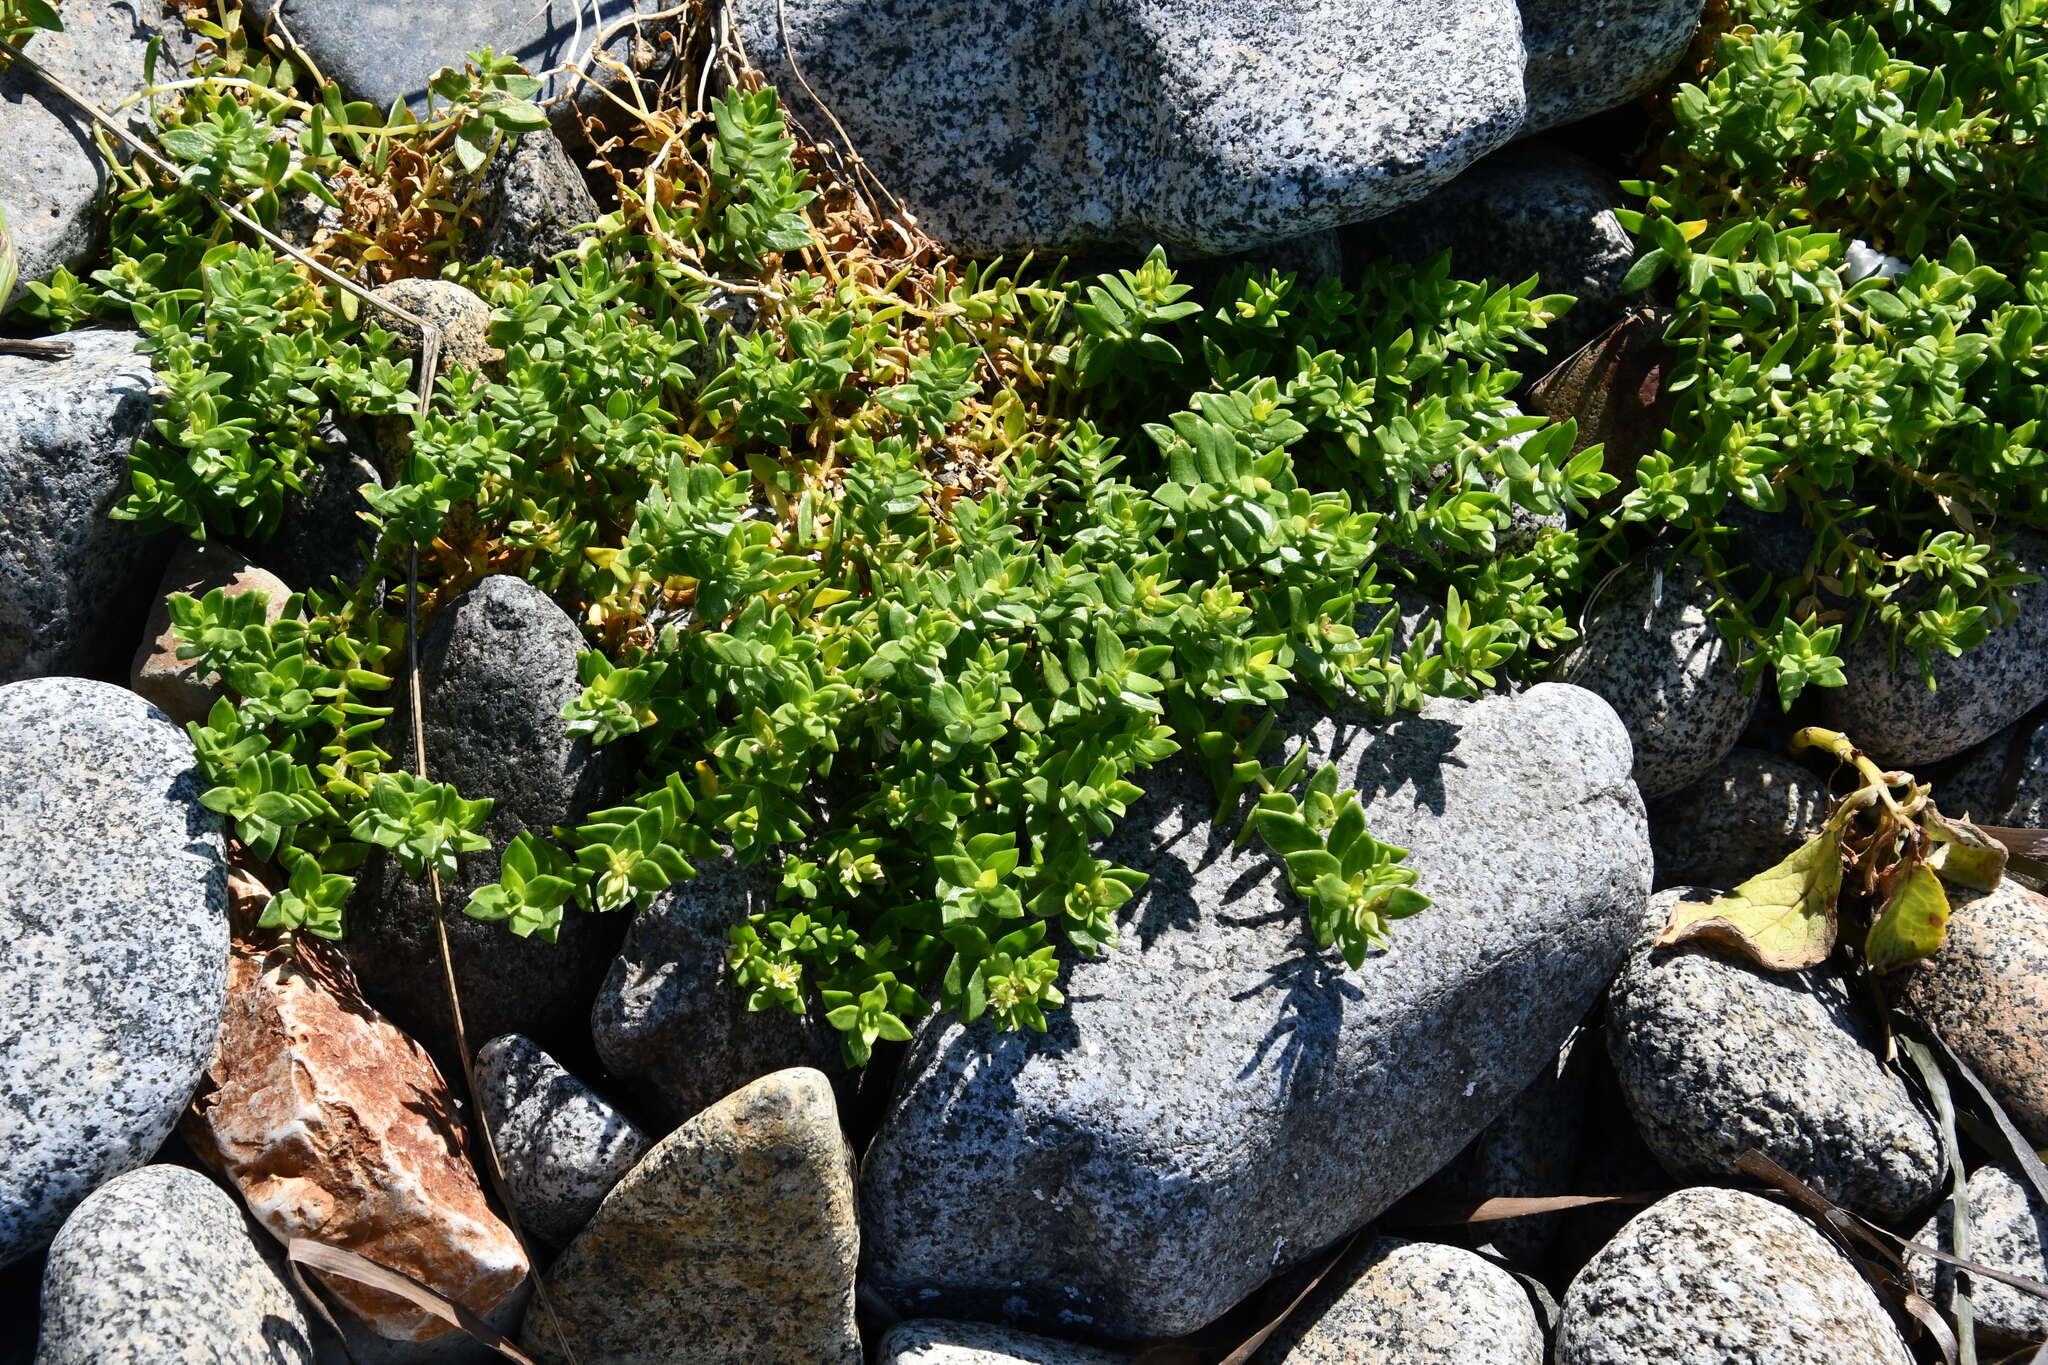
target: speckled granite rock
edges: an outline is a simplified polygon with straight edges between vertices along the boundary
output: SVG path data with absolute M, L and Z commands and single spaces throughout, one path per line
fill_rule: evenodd
M 1918 661 L 1909 649 L 1901 652 L 1897 669 L 1891 666 L 1892 639 L 1883 628 L 1870 629 L 1842 651 L 1847 686 L 1824 690 L 1821 698 L 1828 725 L 1843 731 L 1882 764 L 1912 769 L 1947 758 L 1984 741 L 2048 697 L 2048 539 L 2023 533 L 2009 547 L 2023 570 L 2043 577 L 2015 589 L 2020 614 L 2015 622 L 1993 631 L 1987 640 L 1957 657 L 1936 650 L 1931 664 L 1938 691 L 1929 691 Z
M 1658 887 L 1692 885 L 1729 889 L 1778 862 L 1822 828 L 1830 802 L 1825 782 L 1797 763 L 1760 749 L 1733 748 L 1700 780 L 1649 805 L 1648 811 Z
M 477 370 L 503 357 L 489 344 L 490 305 L 463 285 L 439 279 L 400 279 L 375 288 L 373 295 L 443 330 L 438 365 L 452 369 Z M 386 313 L 377 318 L 378 325 L 397 336 L 402 351 L 416 355 L 420 345 L 419 329 Z
M 201 1173 L 171 1165 L 149 1165 L 113 1178 L 82 1202 L 57 1233 L 44 1273 L 37 1365 L 171 1365 L 176 1362 L 211 1365 L 313 1365 L 315 1351 L 308 1323 L 279 1266 L 279 1251 L 248 1220 L 232 1198 Z
M 1706 612 L 1713 592 L 1688 561 L 1667 566 L 1660 576 L 1654 566 L 1638 565 L 1617 577 L 1600 596 L 1584 635 L 1556 665 L 1554 678 L 1589 688 L 1607 699 L 1622 717 L 1634 746 L 1634 777 L 1648 800 L 1671 794 L 1702 778 L 1733 746 L 1757 705 L 1758 692 L 1746 692 L 1733 652 L 1713 627 Z
M 178 650 L 185 642 L 171 625 L 168 598 L 175 592 L 202 598 L 217 587 L 232 597 L 256 590 L 266 595 L 266 621 L 279 620 L 291 591 L 281 580 L 219 542 L 186 542 L 175 551 L 158 586 L 155 602 L 129 670 L 129 687 L 179 723 L 204 720 L 214 701 L 222 695 L 223 686 L 218 672 L 201 673 L 196 660 L 179 658 Z
M 2048 899 L 2008 878 L 1994 892 L 1978 893 L 1951 891 L 1952 912 L 1944 946 L 1934 959 L 1911 970 L 1904 987 L 1907 1005 L 1932 1022 L 1954 1049 L 1984 1081 L 2032 1141 L 2048 1145 Z
M 198 803 L 201 783 L 189 740 L 168 719 L 126 689 L 81 679 L 48 677 L 0 686 L 0 944 L 0 1133 L 0 1263 L 10 1262 L 46 1242 L 79 1201 L 108 1178 L 146 1163 L 169 1133 L 202 1074 L 216 1037 L 225 991 L 228 940 L 226 870 L 219 818 Z
M 139 537 L 130 524 L 106 520 L 106 513 L 127 491 L 127 458 L 136 438 L 149 429 L 153 377 L 149 362 L 136 351 L 136 333 L 92 329 L 68 334 L 75 354 L 58 362 L 0 355 L 0 568 L 0 682 L 52 673 L 100 671 L 125 656 L 148 611 L 148 591 L 169 549 L 160 538 Z
M 969 255 L 1108 244 L 1222 255 L 1381 214 L 1417 199 L 1514 135 L 1524 113 L 1519 15 L 1507 0 L 1255 0 L 1221 8 L 1178 0 L 1025 4 L 987 0 L 740 0 L 736 26 L 748 52 L 809 126 L 830 129 L 791 74 L 783 37 L 811 88 L 832 108 L 861 154 L 936 239 Z
M 1610 1059 L 1645 1140 L 1672 1174 L 1682 1179 L 1734 1179 L 1741 1153 L 1753 1145 L 1821 1193 L 1877 1221 L 1896 1221 L 1921 1211 L 1937 1196 L 1947 1172 L 1934 1122 L 1903 1078 L 1881 1064 L 1875 1030 L 1837 972 L 1823 968 L 1795 974 L 1768 973 L 1699 945 L 1654 950 L 1647 934 L 1629 956 L 1609 991 L 1607 1037 Z M 1652 918 L 1659 928 L 1679 900 L 1704 897 L 1676 887 L 1654 898 Z
M 1528 1297 L 1512 1275 L 1465 1248 L 1383 1237 L 1368 1242 L 1354 1265 L 1325 1283 L 1254 1357 L 1254 1365 L 1369 1365 L 1397 1361 L 1404 1365 L 1544 1365 L 1544 1335 Z
M 360 492 L 366 484 L 381 488 L 382 479 L 371 457 L 376 450 L 367 424 L 331 419 L 322 422 L 313 464 L 302 476 L 303 489 L 287 496 L 277 530 L 262 547 L 263 558 L 285 579 L 313 590 L 331 590 L 334 579 L 351 588 L 368 569 L 373 533 L 361 514 L 371 506 Z
M 1693 1188 L 1672 1194 L 1638 1215 L 1577 1275 L 1565 1296 L 1555 1358 L 1560 1365 L 1856 1365 L 1910 1365 L 1912 1359 L 1880 1303 L 1855 1269 L 1806 1219 L 1756 1195 L 1720 1188 Z
M 626 743 L 596 749 L 568 732 L 561 708 L 582 693 L 575 662 L 584 641 L 572 620 L 538 589 L 515 577 L 495 575 L 480 580 L 439 613 L 422 634 L 420 655 L 430 775 L 470 797 L 496 799 L 485 828 L 492 850 L 464 858 L 462 876 L 444 885 L 447 927 L 470 1038 L 518 1032 L 571 1057 L 586 1034 L 589 1005 L 627 924 L 623 915 L 599 916 L 568 908 L 555 943 L 514 936 L 504 925 L 473 920 L 460 913 L 474 889 L 496 878 L 500 852 L 519 832 L 570 824 L 617 798 L 627 764 Z M 433 1053 L 446 1071 L 456 1068 L 430 889 L 381 856 L 366 866 L 352 904 L 346 950 L 370 1000 Z M 402 694 L 386 733 L 410 736 L 410 707 Z
M 1440 703 L 1380 728 L 1324 720 L 1312 727 L 1311 748 L 1366 794 L 1374 835 L 1408 849 L 1432 908 L 1394 927 L 1393 944 L 1353 973 L 1306 941 L 1304 914 L 1259 846 L 1234 849 L 1204 780 L 1177 767 L 1148 775 L 1149 796 L 1134 805 L 1103 853 L 1151 875 L 1122 918 L 1120 948 L 1072 966 L 1046 1034 L 1014 1034 L 939 1018 L 911 1046 L 888 1119 L 863 1160 L 867 1283 L 907 1311 L 1041 1322 L 1116 1338 L 1168 1337 L 1206 1324 L 1283 1266 L 1366 1221 L 1447 1161 L 1546 1064 L 1605 984 L 1640 919 L 1649 877 L 1647 841 L 1624 733 L 1609 707 L 1581 689 L 1542 684 L 1517 697 Z M 1538 827 L 1525 818 L 1531 802 L 1553 814 Z
M 1354 255 L 1389 255 L 1416 262 L 1450 249 L 1457 275 L 1513 284 L 1537 275 L 1542 292 L 1571 294 L 1577 301 L 1573 309 L 1539 336 L 1554 364 L 1613 322 L 1620 285 L 1636 254 L 1634 242 L 1612 211 L 1625 202 L 1614 178 L 1581 156 L 1547 143 L 1515 144 L 1485 158 L 1419 202 L 1348 230 L 1346 236 Z
M 103 225 L 98 200 L 106 185 L 107 171 L 95 148 L 92 123 L 24 67 L 0 72 L 0 174 L 0 201 L 17 247 L 21 283 L 46 281 L 59 265 L 81 268 L 97 244 Z M 124 3 L 73 4 L 62 7 L 63 32 L 37 31 L 23 47 L 30 57 L 102 109 L 109 109 L 142 88 L 144 60 L 152 36 L 164 37 L 156 78 L 164 81 L 184 72 L 193 42 L 164 0 L 128 0 Z M 132 125 L 147 127 L 139 116 Z
M 1989 1164 L 1972 1173 L 1966 1186 L 1970 1244 L 1967 1258 L 2019 1276 L 2048 1282 L 2048 1213 L 2020 1179 L 2004 1167 Z M 1981 1346 L 2014 1352 L 2026 1343 L 2048 1338 L 2048 1302 L 2030 1293 L 1980 1277 L 1972 1277 L 1969 1288 L 1975 1327 Z M 1908 1264 L 1921 1293 L 1947 1312 L 1956 1281 L 1956 1270 L 1927 1256 L 1908 1253 Z M 1914 1236 L 1915 1240 L 1953 1253 L 1952 1203 L 1946 1199 Z
M 1055 1340 L 1001 1326 L 917 1318 L 894 1326 L 882 1340 L 878 1350 L 879 1365 L 1120 1365 L 1130 1359 L 1127 1355 Z
M 509 150 L 500 154 L 485 173 L 481 209 L 482 223 L 465 242 L 466 253 L 473 261 L 492 256 L 514 267 L 528 266 L 545 273 L 552 258 L 575 249 L 580 236 L 575 229 L 595 221 L 600 210 L 581 173 L 558 137 L 548 129 L 521 135 Z
M 476 1099 L 487 1119 L 502 1165 L 506 1187 L 526 1232 L 555 1245 L 563 1245 L 585 1226 L 609 1189 L 651 1146 L 649 1137 L 528 1039 L 510 1034 L 488 1042 L 475 1056 Z
M 715 1104 L 661 1141 L 607 1196 L 595 1217 L 544 1276 L 563 1327 L 584 1365 L 655 1365 L 685 1357 L 699 1365 L 754 1365 L 772 1362 L 860 1365 L 863 1356 L 852 1313 L 860 1234 L 855 1222 L 852 1153 L 841 1133 L 829 1081 L 815 1070 L 796 1068 L 760 1079 Z M 529 1313 L 523 1345 L 539 1359 L 555 1361 L 555 1340 L 541 1314 Z
M 291 36 L 348 95 L 388 108 L 395 100 L 423 110 L 428 80 L 444 66 L 462 67 L 467 53 L 486 47 L 515 56 L 534 74 L 550 73 L 567 62 L 582 60 L 599 31 L 635 13 L 652 14 L 672 7 L 649 0 L 463 0 L 442 0 L 425 5 L 395 0 L 250 0 L 251 18 L 272 26 L 281 17 Z M 673 55 L 674 16 L 668 20 L 622 26 L 607 44 L 606 54 L 648 79 L 657 76 Z M 603 94 L 579 86 L 572 100 L 578 109 L 603 116 L 609 109 Z M 539 97 L 549 98 L 563 89 L 566 77 L 552 73 Z M 589 64 L 589 75 L 615 88 L 624 82 L 606 75 L 600 63 Z M 571 131 L 566 101 L 554 115 L 565 133 Z
M 281 948 L 274 934 L 261 930 L 236 938 L 229 969 L 229 996 L 208 1081 L 179 1129 L 196 1155 L 232 1182 L 255 1217 L 281 1241 L 296 1236 L 347 1249 L 401 1272 L 482 1315 L 502 1304 L 526 1281 L 527 1261 L 511 1232 L 489 1207 L 467 1155 L 453 1097 L 425 1052 L 362 1002 L 338 950 L 314 938 Z M 395 1296 L 349 1279 L 317 1272 L 338 1302 L 381 1336 L 408 1342 L 434 1341 L 454 1330 L 442 1320 Z
M 1935 799 L 1944 812 L 1969 815 L 1980 823 L 2026 828 L 2048 827 L 2048 725 L 2037 725 L 2027 739 L 2010 801 L 2003 798 L 2002 783 L 2016 727 L 2008 727 L 1970 752 L 1955 773 L 1936 786 Z
M 698 864 L 698 876 L 661 895 L 634 922 L 590 1013 L 592 1038 L 608 1072 L 637 1087 L 642 1102 L 673 1126 L 752 1080 L 792 1066 L 810 1066 L 832 1074 L 840 1069 L 838 1035 L 814 1013 L 800 1016 L 782 1010 L 748 1011 L 744 994 L 733 986 L 727 962 L 728 930 L 745 919 L 751 907 L 769 904 L 775 882 L 769 874 L 722 859 Z
M 1692 38 L 1704 5 L 1698 0 L 1520 0 L 1524 45 L 1527 51 L 1525 131 L 1532 133 L 1559 126 L 1627 102 L 1654 89 L 1679 60 Z

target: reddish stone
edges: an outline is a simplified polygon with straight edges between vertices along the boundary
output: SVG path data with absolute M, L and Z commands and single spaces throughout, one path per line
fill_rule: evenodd
M 326 943 L 302 938 L 293 949 L 277 945 L 274 934 L 238 934 L 230 960 L 228 1003 L 208 1081 L 181 1126 L 194 1151 L 236 1185 L 255 1217 L 280 1240 L 296 1236 L 355 1251 L 483 1314 L 506 1300 L 524 1281 L 528 1266 L 515 1238 L 485 1201 L 444 1081 L 425 1051 L 364 1003 L 343 957 Z M 423 1342 L 451 1330 L 442 1321 L 387 1293 L 334 1277 L 323 1277 L 333 1295 L 384 1337 Z
M 282 581 L 228 549 L 215 544 L 187 542 L 172 556 L 158 588 L 157 598 L 131 666 L 130 688 L 179 722 L 204 720 L 214 701 L 223 693 L 218 673 L 199 674 L 195 660 L 181 660 L 176 653 L 183 642 L 172 627 L 167 598 L 178 591 L 202 598 L 214 588 L 222 588 L 231 597 L 255 590 L 266 594 L 265 620 L 275 623 L 282 615 L 290 590 Z

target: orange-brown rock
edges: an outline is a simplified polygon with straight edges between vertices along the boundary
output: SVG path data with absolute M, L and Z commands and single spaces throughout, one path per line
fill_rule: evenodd
M 298 1236 L 350 1250 L 411 1277 L 482 1315 L 519 1288 L 529 1268 L 514 1236 L 488 1206 L 468 1156 L 448 1088 L 427 1053 L 364 1003 L 343 958 L 324 944 L 303 938 L 294 950 L 276 946 L 274 935 L 238 934 L 230 964 L 228 1003 L 208 1081 L 181 1127 L 195 1151 L 236 1185 L 255 1217 L 280 1240 Z M 380 1335 L 422 1342 L 452 1329 L 394 1295 L 328 1276 L 331 1292 Z
M 283 613 L 290 590 L 280 579 L 217 543 L 185 543 L 170 559 L 158 588 L 156 600 L 131 666 L 129 687 L 178 721 L 203 721 L 213 703 L 223 692 L 218 673 L 199 673 L 197 661 L 178 658 L 178 648 L 183 642 L 172 627 L 167 598 L 180 591 L 200 598 L 216 587 L 232 597 L 254 590 L 266 595 L 265 620 L 275 623 Z

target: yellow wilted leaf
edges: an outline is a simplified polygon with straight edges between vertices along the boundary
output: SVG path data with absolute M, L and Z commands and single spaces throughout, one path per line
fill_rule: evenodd
M 1922 827 L 1939 844 L 1929 861 L 1946 880 L 1977 890 L 1994 890 L 2002 880 L 2008 858 L 2008 848 L 1966 819 L 1945 817 L 1930 804 L 1922 813 Z
M 1699 937 L 1731 947 L 1769 970 L 1798 970 L 1817 965 L 1829 956 L 1836 938 L 1836 902 L 1842 879 L 1840 840 L 1843 818 L 1839 814 L 1823 831 L 1776 866 L 1745 881 L 1728 897 L 1704 903 L 1680 902 L 1656 943 L 1667 947 Z
M 1915 867 L 1900 881 L 1879 915 L 1873 921 L 1866 939 L 1865 956 L 1869 968 L 1876 972 L 1887 972 L 1931 956 L 1942 944 L 1951 908 L 1940 879 L 1931 867 L 1924 863 Z

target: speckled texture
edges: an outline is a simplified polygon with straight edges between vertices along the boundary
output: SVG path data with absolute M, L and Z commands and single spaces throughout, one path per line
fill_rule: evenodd
M 843 124 L 855 147 L 936 239 L 970 255 L 1108 244 L 1222 255 L 1381 214 L 1417 199 L 1514 135 L 1524 112 L 1519 17 L 1510 0 L 1250 0 L 1222 7 L 1193 0 L 1056 0 L 1036 5 L 1009 0 L 738 0 L 736 26 L 750 56 L 818 134 L 833 133 L 791 75 L 783 38 L 809 84 Z
M 1985 641 L 1957 657 L 1935 650 L 1931 667 L 1938 690 L 1930 692 L 1915 654 L 1902 649 L 1897 668 L 1892 667 L 1892 637 L 1884 628 L 1869 629 L 1842 651 L 1847 685 L 1821 693 L 1827 724 L 1843 731 L 1881 763 L 1910 769 L 1955 755 L 1992 736 L 2048 697 L 2048 541 L 2030 533 L 2015 537 L 2010 549 L 2021 568 L 2042 578 L 2014 589 L 2020 613 L 2016 621 L 1993 631 Z
M 1523 43 L 1527 51 L 1525 131 L 1532 133 L 1560 126 L 1627 102 L 1652 90 L 1677 62 L 1691 40 L 1703 8 L 1702 0 L 1520 0 Z
M 373 459 L 376 448 L 365 423 L 323 420 L 312 466 L 302 474 L 303 488 L 287 496 L 277 530 L 261 549 L 266 563 L 288 581 L 313 589 L 329 589 L 336 578 L 350 588 L 367 572 L 373 531 L 360 515 L 370 507 L 360 490 L 366 485 L 383 486 Z
M 1878 1059 L 1878 1033 L 1837 972 L 1824 968 L 1796 974 L 1769 973 L 1699 945 L 1655 950 L 1647 932 L 1614 981 L 1608 997 L 1607 1043 L 1615 1071 L 1644 1139 L 1671 1173 L 1681 1179 L 1737 1179 L 1736 1158 L 1753 1145 L 1828 1198 L 1878 1221 L 1896 1221 L 1922 1211 L 1938 1194 L 1947 1173 L 1935 1124 L 1905 1080 Z M 1650 927 L 1662 926 L 1679 900 L 1705 897 L 1676 887 L 1654 898 Z
M 0 681 L 53 673 L 94 671 L 126 656 L 147 611 L 147 594 L 169 550 L 163 539 L 140 537 L 129 523 L 108 521 L 105 514 L 126 493 L 128 452 L 150 423 L 152 370 L 135 348 L 135 333 L 94 329 L 71 333 L 74 356 L 55 362 L 0 355 L 0 559 Z
M 556 135 L 548 129 L 525 134 L 493 161 L 484 178 L 480 225 L 468 238 L 464 249 L 471 260 L 495 257 L 513 267 L 529 266 L 544 275 L 553 257 L 575 249 L 580 236 L 575 229 L 595 221 L 600 211 L 582 175 Z
M 2048 724 L 2036 725 L 2025 744 L 2011 801 L 2002 800 L 2002 783 L 2016 727 L 2008 727 L 1967 754 L 1954 774 L 1936 785 L 1935 800 L 1945 813 L 1968 816 L 1982 823 L 2030 829 L 2048 826 Z
M 247 1219 L 236 1202 L 203 1174 L 181 1167 L 153 1164 L 117 1177 L 95 1191 L 71 1214 L 52 1245 L 43 1280 L 40 1337 L 35 1365 L 312 1365 L 315 1353 L 307 1320 L 280 1268 L 278 1250 Z
M 107 180 L 106 168 L 95 148 L 91 122 L 24 67 L 0 73 L 0 200 L 19 254 L 20 280 L 16 300 L 26 294 L 26 283 L 46 281 L 58 265 L 81 267 L 95 248 L 104 226 L 98 202 Z M 102 109 L 110 109 L 142 87 L 144 57 L 152 35 L 164 36 L 156 78 L 168 80 L 184 71 L 193 43 L 162 0 L 100 0 L 62 5 L 63 32 L 37 31 L 23 47 L 30 57 Z M 146 122 L 138 116 L 130 124 L 140 129 Z M 11 385 L 0 380 L 0 396 Z
M 1451 1246 L 1381 1237 L 1367 1243 L 1355 1264 L 1325 1283 L 1253 1358 L 1253 1365 L 1480 1365 L 1543 1365 L 1544 1336 L 1528 1297 L 1511 1274 L 1467 1250 Z
M 1706 612 L 1714 594 L 1689 560 L 1665 565 L 1636 565 L 1616 578 L 1600 595 L 1582 639 L 1557 663 L 1554 678 L 1589 688 L 1607 699 L 1622 717 L 1634 746 L 1634 776 L 1647 800 L 1665 796 L 1701 779 L 1733 746 L 1757 706 L 1758 692 L 1745 692 L 1734 654 L 1714 628 Z
M 1576 1277 L 1566 1294 L 1556 1353 L 1557 1365 L 1911 1365 L 1912 1359 L 1881 1305 L 1853 1266 L 1802 1217 L 1758 1196 L 1728 1189 L 1696 1188 L 1673 1193 L 1634 1218 Z
M 1613 323 L 1619 299 L 1619 286 L 1635 256 L 1635 244 L 1612 210 L 1625 203 L 1616 180 L 1587 159 L 1547 143 L 1517 144 L 1490 155 L 1420 202 L 1350 230 L 1346 235 L 1354 256 L 1392 255 L 1405 260 L 1423 260 L 1449 249 L 1458 275 L 1514 284 L 1537 275 L 1542 293 L 1567 293 L 1578 300 L 1570 312 L 1539 335 L 1553 364 Z
M 347 94 L 387 109 L 395 100 L 423 110 L 428 80 L 443 67 L 461 68 L 470 52 L 486 47 L 515 57 L 537 75 L 584 56 L 599 31 L 630 15 L 674 8 L 657 0 L 441 0 L 426 5 L 410 0 L 248 0 L 252 20 L 282 27 Z M 606 54 L 650 79 L 659 73 L 672 49 L 672 20 L 622 27 L 607 45 Z M 602 116 L 610 112 L 603 95 L 580 86 L 573 100 L 577 108 Z M 539 97 L 547 98 L 561 89 L 566 77 L 551 74 Z M 586 70 L 609 87 L 619 83 L 594 62 Z M 569 102 L 556 106 L 555 117 L 567 132 Z
M 665 1138 L 610 1192 L 591 1223 L 544 1276 L 564 1329 L 584 1365 L 661 1365 L 684 1358 L 696 1365 L 859 1365 L 863 1358 L 854 1322 L 854 1280 L 860 1237 L 855 1221 L 852 1154 L 840 1130 L 830 1084 L 820 1072 L 797 1067 L 762 1078 L 720 1101 Z M 554 1338 L 541 1313 L 529 1313 L 523 1345 L 542 1362 L 556 1360 Z
M 1319 723 L 1310 746 L 1365 792 L 1375 836 L 1408 849 L 1432 908 L 1395 926 L 1392 946 L 1352 972 L 1305 940 L 1305 916 L 1260 846 L 1233 850 L 1204 780 L 1177 767 L 1146 775 L 1153 792 L 1135 805 L 1103 853 L 1152 875 L 1124 915 L 1118 949 L 1072 966 L 1047 1034 L 1015 1034 L 938 1019 L 914 1043 L 883 1129 L 865 1156 L 863 1198 L 869 1284 L 908 1313 L 1022 1320 L 1119 1339 L 1171 1336 L 1204 1325 L 1282 1267 L 1364 1222 L 1447 1161 L 1546 1064 L 1608 980 L 1640 917 L 1649 879 L 1647 840 L 1623 731 L 1609 707 L 1583 690 L 1543 684 L 1518 697 L 1435 703 L 1381 728 Z M 1532 804 L 1550 813 L 1539 826 L 1525 817 Z
M 1763 750 L 1738 747 L 1730 751 L 1700 780 L 1649 805 L 1648 811 L 1658 887 L 1691 885 L 1730 889 L 1781 860 L 1823 827 L 1829 804 L 1826 783 L 1801 765 Z
M 1125 1354 L 1064 1342 L 998 1325 L 919 1319 L 898 1324 L 884 1336 L 877 1351 L 878 1365 L 1121 1365 L 1131 1358 Z
M 1970 1174 L 1966 1190 L 1970 1239 L 1967 1259 L 2038 1281 L 2048 1281 L 2048 1212 L 2009 1169 L 1989 1164 Z M 2022 1290 L 1980 1277 L 1972 1277 L 1968 1289 L 1979 1346 L 2013 1352 L 2026 1342 L 2048 1338 L 2048 1301 Z M 1957 1271 L 1927 1256 L 1907 1253 L 1908 1263 L 1920 1292 L 1945 1312 L 1950 1311 Z M 1953 1253 L 1952 1204 L 1947 1199 L 1914 1235 L 1915 1240 Z
M 520 831 L 566 825 L 618 798 L 630 742 L 597 749 L 568 733 L 561 708 L 582 693 L 575 664 L 583 639 L 572 620 L 538 589 L 517 578 L 497 574 L 479 581 L 438 614 L 422 634 L 420 654 L 430 777 L 453 784 L 465 797 L 496 799 L 485 826 L 492 850 L 464 858 L 461 876 L 444 885 L 445 917 L 470 1038 L 519 1032 L 554 1050 L 581 1044 L 593 995 L 626 927 L 624 915 L 598 916 L 567 908 L 556 943 L 517 937 L 502 925 L 469 919 L 460 912 L 474 889 L 496 878 L 500 852 Z M 366 866 L 352 904 L 346 950 L 371 1001 L 433 1052 L 445 1070 L 456 1068 L 430 888 L 381 856 Z M 402 695 L 387 729 L 394 751 L 410 764 L 410 706 Z
M 220 542 L 184 542 L 174 551 L 156 591 L 155 602 L 129 670 L 129 687 L 179 723 L 204 720 L 214 701 L 224 693 L 218 672 L 201 672 L 197 660 L 179 658 L 178 649 L 187 643 L 171 625 L 168 597 L 177 592 L 203 598 L 217 587 L 232 597 L 256 590 L 266 595 L 266 621 L 279 620 L 291 591 L 285 583 Z
M 560 1247 L 583 1229 L 609 1189 L 647 1152 L 652 1139 L 526 1037 L 507 1035 L 489 1041 L 475 1058 L 476 1099 L 487 1119 L 502 1166 L 506 1187 L 526 1232 Z
M 0 1263 L 10 1262 L 47 1241 L 74 1206 L 102 1181 L 147 1162 L 172 1129 L 214 1047 L 225 991 L 228 940 L 226 871 L 219 818 L 198 804 L 201 784 L 188 738 L 159 712 L 123 688 L 79 679 L 50 677 L 0 686 L 0 945 L 0 1157 Z
M 1932 961 L 1913 969 L 1905 986 L 1908 1005 L 1932 1021 L 1955 1050 L 1987 1084 L 2032 1142 L 2048 1145 L 2048 899 L 2008 878 L 1994 891 L 1983 894 L 1950 889 L 1952 912 L 1944 946 Z
M 477 370 L 502 358 L 502 354 L 489 345 L 488 334 L 492 311 L 485 300 L 458 283 L 435 279 L 400 279 L 380 286 L 373 291 L 374 296 L 405 311 L 443 332 L 438 364 L 444 368 Z M 378 324 L 399 338 L 401 349 L 416 355 L 420 344 L 419 329 L 387 313 L 378 315 Z
M 774 877 L 760 869 L 742 869 L 728 858 L 698 864 L 698 876 L 665 893 L 635 919 L 590 1012 L 592 1037 L 607 1070 L 635 1087 L 641 1102 L 673 1126 L 750 1081 L 790 1066 L 811 1066 L 830 1073 L 840 1070 L 838 1035 L 813 1012 L 800 1017 L 783 1010 L 750 1011 L 731 980 L 727 959 L 728 931 L 754 909 L 772 904 Z

